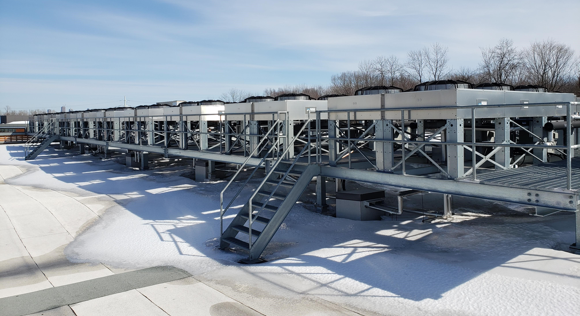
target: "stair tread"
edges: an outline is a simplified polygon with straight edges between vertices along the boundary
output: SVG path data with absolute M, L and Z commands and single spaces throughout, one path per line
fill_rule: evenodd
M 236 226 L 232 226 L 232 228 L 240 232 L 248 234 L 249 232 L 249 228 L 245 226 L 241 225 L 234 225 Z M 252 230 L 252 235 L 258 237 L 260 236 L 261 232 L 257 230 L 253 229 Z
M 278 185 L 279 182 L 281 187 L 282 186 L 289 187 L 293 187 L 295 183 L 294 183 L 287 181 L 281 181 L 283 182 L 272 180 L 267 180 L 266 183 L 269 184 L 274 185 Z
M 242 248 L 249 250 L 249 244 L 246 242 L 245 242 L 233 237 L 226 237 L 228 238 L 224 238 L 223 240 L 231 244 L 233 244 Z
M 271 220 L 265 217 L 254 215 L 252 218 L 254 222 L 259 222 L 264 224 L 268 224 L 270 221 Z M 246 214 L 241 214 L 240 216 L 246 219 L 249 219 L 249 216 Z
M 271 205 L 262 203 L 260 202 L 252 202 L 253 206 L 261 208 L 263 207 L 263 208 L 268 210 L 277 211 L 278 207 L 276 206 Z
M 275 199 L 284 200 L 286 197 L 286 195 L 284 195 L 275 193 L 270 197 Z M 270 196 L 270 193 L 272 192 L 266 191 L 259 191 L 258 194 L 261 195 L 266 196 Z
M 301 176 L 302 174 L 303 173 L 292 171 L 287 174 L 290 176 Z M 279 174 L 286 174 L 287 171 L 283 170 L 277 171 L 279 170 L 275 170 L 274 173 Z

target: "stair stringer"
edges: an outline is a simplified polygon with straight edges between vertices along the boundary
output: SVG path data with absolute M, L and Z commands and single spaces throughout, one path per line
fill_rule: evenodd
M 54 141 L 60 138 L 60 136 L 58 135 L 52 135 L 42 141 L 43 142 L 39 145 L 25 157 L 25 160 L 32 160 L 34 159 L 43 151 Z
M 299 178 L 294 186 L 288 194 L 286 198 L 278 208 L 278 209 L 255 242 L 254 242 L 250 251 L 249 260 L 252 261 L 257 260 L 261 255 L 291 210 L 311 181 L 313 177 L 320 174 L 320 167 L 317 165 L 309 165 Z

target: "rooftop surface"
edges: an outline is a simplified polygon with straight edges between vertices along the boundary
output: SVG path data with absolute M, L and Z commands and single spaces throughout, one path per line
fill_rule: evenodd
M 222 181 L 197 183 L 180 175 L 191 169 L 190 163 L 176 163 L 146 171 L 130 170 L 113 159 L 105 160 L 89 155 L 78 155 L 73 151 L 48 149 L 35 160 L 24 162 L 22 146 L 3 144 L 0 148 L 0 315 L 184 315 L 471 315 L 573 315 L 580 307 L 580 256 L 565 251 L 574 238 L 574 215 L 562 213 L 543 218 L 529 217 L 516 206 L 464 198 L 455 200 L 455 215 L 453 221 L 431 220 L 408 214 L 379 221 L 359 222 L 322 215 L 305 203 L 297 204 L 265 253 L 266 263 L 255 265 L 238 264 L 244 255 L 235 251 L 217 250 L 219 231 L 219 193 L 226 183 Z M 438 208 L 441 201 L 428 196 L 418 196 L 412 203 L 424 208 Z

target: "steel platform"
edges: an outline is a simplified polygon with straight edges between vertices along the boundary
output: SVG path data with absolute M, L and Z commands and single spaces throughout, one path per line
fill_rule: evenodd
M 566 161 L 558 161 L 560 162 L 548 163 L 526 167 L 484 172 L 478 171 L 477 178 L 480 184 L 499 186 L 526 188 L 540 190 L 553 190 L 558 191 L 567 189 L 567 170 Z M 572 190 L 576 190 L 580 189 L 580 158 L 572 158 Z M 469 176 L 458 181 L 473 181 Z

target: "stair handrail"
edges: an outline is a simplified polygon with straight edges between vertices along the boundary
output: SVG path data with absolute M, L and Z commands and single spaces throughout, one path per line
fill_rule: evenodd
M 252 195 L 249 200 L 249 207 L 248 214 L 249 228 L 248 232 L 249 240 L 249 249 L 251 252 L 252 244 L 252 234 L 253 212 L 252 208 L 253 208 L 252 202 L 255 197 L 266 182 L 273 173 L 276 168 L 279 164 L 284 158 L 288 152 L 293 146 L 295 142 L 299 137 L 306 127 L 306 126 L 310 126 L 312 119 L 308 119 L 296 135 L 288 144 L 286 148 L 279 158 L 275 160 L 274 165 L 271 166 L 269 171 L 262 181 L 258 186 Z M 296 157 L 294 163 L 291 165 L 293 166 L 304 151 L 304 147 L 300 154 Z M 289 173 L 290 169 L 289 168 L 282 179 L 282 182 Z M 276 186 L 278 187 L 280 183 Z
M 38 139 L 42 136 L 43 136 L 47 135 L 49 130 L 52 128 L 53 122 L 54 121 L 49 121 L 49 123 L 45 124 L 41 130 L 40 130 L 36 133 L 30 138 L 27 141 L 24 145 L 25 157 L 27 157 L 30 152 L 30 147 L 31 147 L 33 143 L 39 143 Z
M 246 159 L 232 178 L 220 193 L 220 231 L 223 235 L 223 216 L 231 206 L 237 198 L 245 186 L 256 172 L 258 168 L 255 168 L 248 178 L 236 193 L 229 203 L 225 208 L 223 207 L 224 201 L 224 193 L 235 180 L 240 173 L 247 164 L 251 158 L 255 155 L 257 151 L 260 152 L 264 149 L 260 149 L 265 140 L 267 140 L 270 136 L 275 127 L 281 125 L 283 121 L 279 117 L 276 121 L 267 132 L 258 144 Z M 279 145 L 279 141 L 282 137 L 279 133 L 279 128 L 276 132 L 278 133 L 278 138 L 274 144 L 263 158 L 259 162 L 258 166 L 262 165 L 268 156 L 268 155 L 275 147 Z

